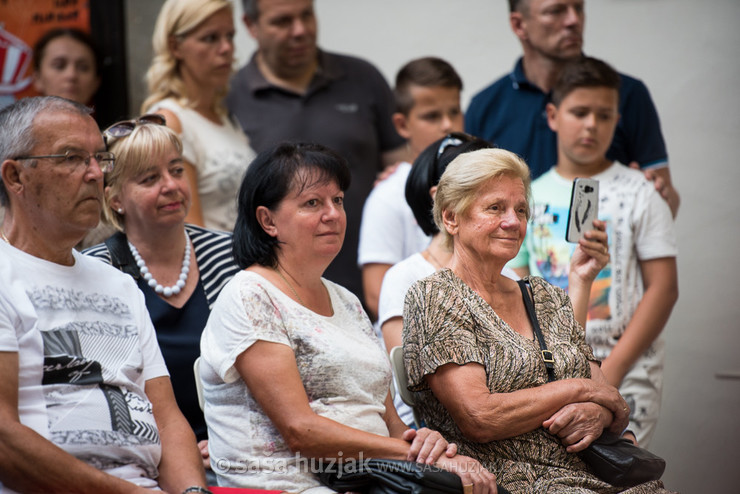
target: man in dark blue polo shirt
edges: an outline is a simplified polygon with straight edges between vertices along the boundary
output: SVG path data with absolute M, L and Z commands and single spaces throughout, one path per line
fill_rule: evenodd
M 466 113 L 465 126 L 467 132 L 490 141 L 523 157 L 530 167 L 533 179 L 550 169 L 557 161 L 556 135 L 548 127 L 545 108 L 550 99 L 550 91 L 565 62 L 582 55 L 584 20 L 584 0 L 509 0 L 511 28 L 522 44 L 523 55 L 517 62 L 512 72 L 499 79 L 474 97 Z M 621 116 L 607 158 L 626 164 L 637 164 L 651 178 L 676 215 L 680 202 L 679 196 L 671 181 L 667 153 L 660 126 L 658 115 L 647 88 L 642 82 L 621 73 L 619 112 Z

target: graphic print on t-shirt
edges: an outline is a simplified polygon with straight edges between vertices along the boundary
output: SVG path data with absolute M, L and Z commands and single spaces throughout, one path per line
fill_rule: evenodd
M 565 241 L 565 232 L 567 227 L 568 211 L 567 207 L 559 207 L 541 203 L 535 204 L 529 226 L 527 235 L 531 235 L 530 252 L 530 267 L 534 263 L 537 269 L 533 274 L 543 277 L 550 283 L 567 291 L 569 266 L 569 262 L 576 245 Z M 597 276 L 592 285 L 588 313 L 588 320 L 606 320 L 610 318 L 609 296 L 612 284 L 611 263 L 608 263 Z M 607 232 L 611 243 L 612 237 L 612 223 L 609 218 L 599 218 L 607 222 Z
M 151 406 L 137 383 L 143 369 L 143 360 L 139 340 L 139 329 L 134 322 L 128 305 L 119 298 L 47 285 L 36 287 L 28 294 L 42 321 L 38 327 L 50 328 L 41 332 L 44 356 L 42 383 L 48 417 L 48 428 L 51 441 L 84 461 L 102 469 L 114 468 L 123 464 L 137 463 L 145 470 L 152 469 L 135 458 L 119 458 L 98 455 L 92 452 L 102 446 L 159 445 L 159 438 Z

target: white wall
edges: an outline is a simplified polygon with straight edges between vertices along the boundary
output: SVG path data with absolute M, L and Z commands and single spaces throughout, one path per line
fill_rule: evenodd
M 585 52 L 610 62 L 621 71 L 642 78 L 650 88 L 661 117 L 670 156 L 671 172 L 683 202 L 678 218 L 680 299 L 665 332 L 668 348 L 662 417 L 652 448 L 669 461 L 664 479 L 668 486 L 683 493 L 715 493 L 738 492 L 740 483 L 740 379 L 717 379 L 716 374 L 733 370 L 740 378 L 740 295 L 737 254 L 740 243 L 739 201 L 740 167 L 735 156 L 740 134 L 740 99 L 735 93 L 740 86 L 740 0 L 588 0 Z M 463 98 L 465 107 L 474 93 L 511 68 L 520 49 L 508 26 L 506 0 L 316 0 L 320 32 L 319 41 L 323 48 L 362 56 L 376 64 L 390 82 L 406 60 L 427 55 L 441 56 L 453 64 L 466 82 Z M 237 38 L 239 60 L 244 61 L 255 47 L 243 30 Z M 137 19 L 150 22 L 140 10 Z

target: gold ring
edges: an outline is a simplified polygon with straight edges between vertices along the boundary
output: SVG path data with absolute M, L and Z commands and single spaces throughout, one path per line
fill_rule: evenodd
M 473 484 L 469 484 L 467 485 L 463 485 L 463 493 L 466 494 L 472 494 L 473 490 Z

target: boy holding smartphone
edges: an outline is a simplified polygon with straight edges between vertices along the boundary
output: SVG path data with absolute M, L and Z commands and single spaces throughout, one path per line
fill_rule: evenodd
M 554 167 L 532 183 L 533 208 L 527 235 L 518 256 L 508 264 L 522 276 L 529 274 L 541 276 L 552 283 L 567 289 L 568 265 L 575 244 L 566 243 L 565 234 L 573 179 L 587 176 L 599 181 L 599 219 L 606 221 L 609 244 L 610 261 L 593 283 L 585 335 L 596 356 L 602 360 L 602 371 L 611 384 L 618 387 L 631 408 L 630 427 L 642 447 L 648 447 L 659 417 L 665 344 L 659 336 L 678 297 L 676 258 L 677 249 L 673 220 L 669 207 L 642 173 L 607 159 L 606 155 L 618 121 L 619 76 L 607 63 L 588 57 L 567 64 L 553 88 L 552 101 L 547 107 L 549 127 L 557 134 L 558 162 Z

